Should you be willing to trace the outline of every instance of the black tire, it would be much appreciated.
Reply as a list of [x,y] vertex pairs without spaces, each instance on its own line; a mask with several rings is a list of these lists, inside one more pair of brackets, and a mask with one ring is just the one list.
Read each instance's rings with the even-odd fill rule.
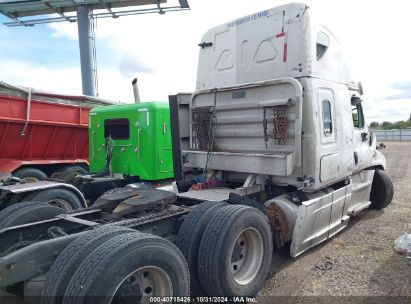
[[[36,205],[40,204],[37,202],[22,202],[24,203],[19,203],[13,204],[7,207],[0,211],[0,223],[10,215],[14,213],[16,211],[22,208],[24,208],[27,206]],[[41,204],[43,204],[43,203],[39,203]]]
[[0,212],[0,229],[34,222],[48,219],[52,218],[57,215],[62,214],[67,212],[60,208],[52,206],[48,204],[39,202],[24,202],[13,205],[6,208]]
[[20,202],[23,202],[32,201],[34,196],[35,196],[40,192],[38,191],[31,191],[33,192],[23,193],[23,196],[20,200]]
[[[56,206],[69,211],[78,209],[83,208],[82,202],[78,196],[70,190],[61,188],[54,188],[50,189],[42,190],[33,195],[30,195],[30,200],[38,201],[51,204],[51,205]],[[26,198],[23,199],[26,200]]]
[[394,188],[392,182],[390,178],[385,171],[380,169],[375,169],[370,196],[371,205],[369,209],[380,210],[388,206],[391,202],[393,198],[394,192]]
[[69,244],[60,254],[50,269],[47,275],[42,293],[42,304],[61,304],[67,286],[78,267],[85,258],[97,247],[106,241],[118,235],[136,231],[130,228],[114,226],[109,226],[92,230],[85,233]]
[[[182,254],[171,242],[156,236],[137,232],[132,233],[122,234],[108,240],[93,250],[78,268],[67,286],[63,300],[63,304],[73,304],[92,303],[105,304],[111,303],[112,296],[116,296],[117,303],[123,303],[117,297],[120,292],[127,290],[127,300],[136,300],[134,292],[141,294],[141,290],[132,286],[132,281],[130,276],[136,271],[144,271],[151,279],[148,267],[152,267],[160,270],[167,275],[172,286],[169,285],[172,296],[189,296],[189,276],[188,267]],[[149,294],[150,290],[143,287],[144,291]],[[138,282],[134,277],[134,285]],[[144,277],[140,274],[138,278]],[[120,289],[119,284],[123,284]],[[154,283],[153,286],[159,286]]]
[[84,175],[88,173],[86,169],[79,165],[69,165],[71,166],[64,167],[62,171],[62,176],[65,178],[73,178],[77,176],[78,175]]
[[223,207],[212,219],[209,223],[203,235],[199,249],[198,264],[198,268],[200,280],[202,286],[208,295],[213,296],[255,296],[264,283],[270,267],[272,255],[272,238],[270,226],[264,214],[256,208],[245,206],[234,205]]
[[206,295],[201,285],[198,274],[198,256],[199,248],[203,234],[211,218],[223,207],[228,205],[224,203],[214,202],[205,202],[195,207],[185,218],[179,230],[176,240],[176,245],[182,252],[188,264],[190,273],[191,296],[195,296]]
[[17,193],[12,196],[8,202],[7,206],[9,206],[22,202],[26,202],[33,201],[33,199],[32,199],[37,192],[38,194],[38,191],[31,191],[33,192],[29,192]]
[[26,181],[27,182],[34,182],[47,179],[47,175],[42,171],[38,169],[34,168],[21,168],[14,172],[13,171],[13,176],[17,177]]

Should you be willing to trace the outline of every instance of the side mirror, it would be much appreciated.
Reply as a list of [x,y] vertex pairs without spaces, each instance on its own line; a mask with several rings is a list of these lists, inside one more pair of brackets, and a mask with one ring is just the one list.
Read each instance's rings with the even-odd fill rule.
[[362,102],[363,100],[360,98],[356,96],[352,96],[351,100],[351,104],[352,106],[356,106]]
[[358,83],[359,94],[362,95],[364,94],[362,84],[363,83],[359,82]]

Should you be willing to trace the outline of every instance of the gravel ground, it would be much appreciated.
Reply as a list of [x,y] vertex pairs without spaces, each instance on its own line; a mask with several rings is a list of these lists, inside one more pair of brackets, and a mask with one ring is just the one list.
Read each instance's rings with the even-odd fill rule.
[[[411,142],[386,142],[386,147],[383,151],[387,160],[388,173],[392,179],[395,191],[394,198],[391,204],[383,211],[365,210],[355,217],[351,219],[348,227],[333,238],[294,259],[290,258],[286,252],[279,252],[274,259],[272,274],[259,294],[261,299],[272,301],[273,297],[265,296],[285,296],[281,299],[282,303],[310,302],[310,298],[315,302],[322,297],[327,303],[332,295],[334,303],[342,299],[352,303],[353,298],[364,302],[365,298],[374,302],[383,298],[389,303],[411,303],[411,266],[404,257],[396,253],[393,249],[394,240],[405,233],[411,233]],[[392,296],[405,297],[393,299]]]

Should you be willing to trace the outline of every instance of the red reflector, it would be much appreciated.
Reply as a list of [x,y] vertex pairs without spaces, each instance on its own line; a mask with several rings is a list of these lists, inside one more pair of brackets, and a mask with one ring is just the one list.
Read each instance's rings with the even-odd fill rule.
[[288,46],[286,42],[284,45],[284,47],[283,62],[287,62],[287,52]]

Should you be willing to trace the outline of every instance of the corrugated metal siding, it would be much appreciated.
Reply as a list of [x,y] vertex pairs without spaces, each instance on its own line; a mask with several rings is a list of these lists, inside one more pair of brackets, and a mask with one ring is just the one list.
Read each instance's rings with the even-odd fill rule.
[[397,129],[395,130],[372,130],[375,134],[377,138],[377,141],[411,141],[411,129]]

